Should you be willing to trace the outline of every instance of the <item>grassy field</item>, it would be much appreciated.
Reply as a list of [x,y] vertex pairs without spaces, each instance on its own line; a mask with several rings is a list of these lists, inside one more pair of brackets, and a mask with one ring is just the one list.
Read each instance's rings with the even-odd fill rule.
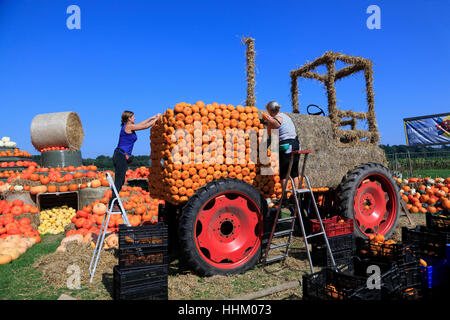
[[55,251],[64,235],[53,236],[51,235],[43,235],[41,243],[33,246],[24,254],[14,261],[8,264],[0,266],[0,300],[29,300],[56,299],[59,297],[59,293],[46,285],[43,285],[41,279],[41,273],[35,270],[32,266],[35,260],[39,257]]
[[443,178],[450,177],[450,168],[448,169],[442,169],[414,170],[412,171],[412,175],[409,174],[409,171],[403,171],[402,173],[403,177],[430,177],[432,178],[441,177]]

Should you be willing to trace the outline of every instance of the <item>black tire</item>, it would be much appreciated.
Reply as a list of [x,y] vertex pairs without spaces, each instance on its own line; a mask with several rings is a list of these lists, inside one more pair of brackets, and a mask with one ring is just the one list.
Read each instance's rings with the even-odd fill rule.
[[[393,192],[394,196],[393,198],[389,197],[387,205],[392,207],[391,213],[395,215],[389,230],[384,233],[385,238],[389,238],[394,232],[398,224],[400,209],[400,194],[397,184],[393,179],[391,174],[387,168],[377,163],[368,163],[357,166],[355,169],[349,171],[343,179],[337,189],[338,204],[341,216],[342,216],[354,219],[354,236],[362,238],[367,238],[367,236],[361,231],[355,218],[354,203],[358,188],[362,185],[362,182],[366,180],[368,176],[381,178],[388,188],[392,188],[391,192]],[[381,174],[384,178],[380,177]],[[378,230],[374,230],[374,233]]]
[[[205,276],[235,274],[242,273],[250,269],[259,262],[261,254],[261,242],[255,253],[243,264],[238,267],[230,269],[223,269],[212,265],[202,256],[197,248],[196,241],[196,220],[202,208],[215,196],[225,192],[228,193],[238,192],[253,200],[260,213],[259,221],[263,225],[263,219],[266,215],[267,211],[267,203],[259,191],[250,185],[238,179],[218,179],[207,184],[199,189],[188,201],[182,210],[178,228],[178,234],[180,242],[180,250],[184,259],[197,274]],[[262,241],[263,227],[261,224],[261,239]]]

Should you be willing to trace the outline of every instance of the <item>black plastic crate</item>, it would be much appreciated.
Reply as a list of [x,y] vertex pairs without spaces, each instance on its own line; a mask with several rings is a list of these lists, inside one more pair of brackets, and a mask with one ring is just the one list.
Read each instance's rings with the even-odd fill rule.
[[148,179],[144,178],[139,179],[139,178],[135,179],[128,179],[127,181],[127,185],[131,187],[141,187],[143,190],[148,191],[149,186],[148,183]]
[[389,272],[390,271],[398,265],[395,262],[391,261],[379,261],[375,260],[375,261],[369,258],[362,258],[358,256],[353,256],[352,259],[354,267],[354,271],[355,275],[360,276],[368,276],[367,271],[370,265],[377,265],[380,269],[381,273]]
[[130,227],[124,224],[119,225],[119,249],[125,249],[141,247],[163,247],[168,245],[168,229],[166,224],[162,223],[158,223],[153,225]]
[[155,266],[133,269],[129,269],[121,270],[119,266],[115,266],[113,270],[114,284],[126,289],[134,287],[138,287],[146,285],[151,285],[156,283],[160,283],[161,281],[166,282],[168,281],[168,265],[163,265],[159,266]]
[[449,295],[448,290],[449,290],[448,286],[438,286],[440,287],[427,288],[425,287],[422,289],[423,299],[427,301],[434,301],[440,300],[443,302],[447,302],[449,297]]
[[385,290],[383,295],[388,297],[389,299],[402,300],[414,300],[422,298],[422,280],[420,264],[418,261],[415,261],[399,265],[393,268],[394,272],[394,276],[389,279],[391,281],[386,285],[384,287]]
[[370,259],[366,258],[362,259],[357,256],[352,257],[354,274],[357,276],[366,277],[373,275],[373,271],[371,273],[369,267],[375,265],[380,268],[381,278],[382,295],[383,299],[388,299],[392,296],[392,292],[394,292],[399,289],[402,285],[402,279],[400,274],[396,263],[392,261],[374,261]]
[[443,210],[435,214],[433,214],[429,212],[426,213],[426,225],[429,229],[434,230],[445,232],[450,232],[450,210]]
[[167,284],[152,284],[154,285],[146,286],[136,287],[124,289],[116,286],[114,286],[113,297],[114,300],[168,300],[168,288]]
[[303,299],[306,300],[381,300],[381,289],[367,289],[367,277],[360,277],[344,272],[327,267],[314,274],[303,274]]
[[[354,249],[355,247],[355,239],[353,234],[348,234],[344,235],[331,237],[328,237],[328,242],[332,251],[338,251]],[[326,250],[325,241],[323,237],[324,236],[317,236],[311,239],[312,249],[319,249],[325,248]]]
[[[331,258],[326,247],[319,250],[312,250],[311,256],[314,264],[321,266],[332,266]],[[354,254],[354,249],[346,249],[348,250],[333,251],[333,257],[337,266],[348,264],[351,260]]]
[[420,255],[425,256],[441,259],[445,259],[447,254],[447,246],[450,242],[450,233],[435,231],[437,230],[430,229],[424,226],[418,226],[413,229],[409,229],[406,227],[402,227],[402,240],[407,243],[415,244],[419,248]]
[[370,259],[371,261],[388,262],[396,262],[400,264],[415,261],[419,258],[419,252],[418,247],[416,243],[394,243],[390,244],[383,242],[383,243],[367,240],[369,239],[357,238],[356,241],[356,255],[362,259]]
[[168,252],[167,247],[161,247],[157,248],[139,248],[119,249],[119,267],[124,270],[127,268],[139,268],[149,266],[164,265],[168,265]]

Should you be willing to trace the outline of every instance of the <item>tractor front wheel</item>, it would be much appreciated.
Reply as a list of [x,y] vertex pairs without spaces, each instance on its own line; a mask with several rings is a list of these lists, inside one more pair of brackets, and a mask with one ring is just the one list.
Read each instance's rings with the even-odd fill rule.
[[240,180],[232,179],[220,179],[211,182],[198,190],[188,201],[182,210],[178,228],[181,250],[187,262],[198,274],[209,276],[218,274],[220,275],[242,273],[253,267],[259,261],[261,253],[261,242],[263,234],[263,217],[267,209],[267,204],[259,192],[250,185]]

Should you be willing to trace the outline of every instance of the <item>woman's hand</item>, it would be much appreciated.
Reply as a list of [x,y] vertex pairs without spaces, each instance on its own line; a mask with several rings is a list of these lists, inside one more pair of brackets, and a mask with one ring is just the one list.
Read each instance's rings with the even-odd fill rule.
[[149,127],[153,126],[158,119],[162,116],[159,112],[157,115],[155,115],[147,120],[149,124]]
[[162,116],[159,112],[157,115],[152,116],[152,117],[137,124],[128,124],[126,127],[126,131],[134,131],[143,130],[149,128],[154,125],[154,123]]

